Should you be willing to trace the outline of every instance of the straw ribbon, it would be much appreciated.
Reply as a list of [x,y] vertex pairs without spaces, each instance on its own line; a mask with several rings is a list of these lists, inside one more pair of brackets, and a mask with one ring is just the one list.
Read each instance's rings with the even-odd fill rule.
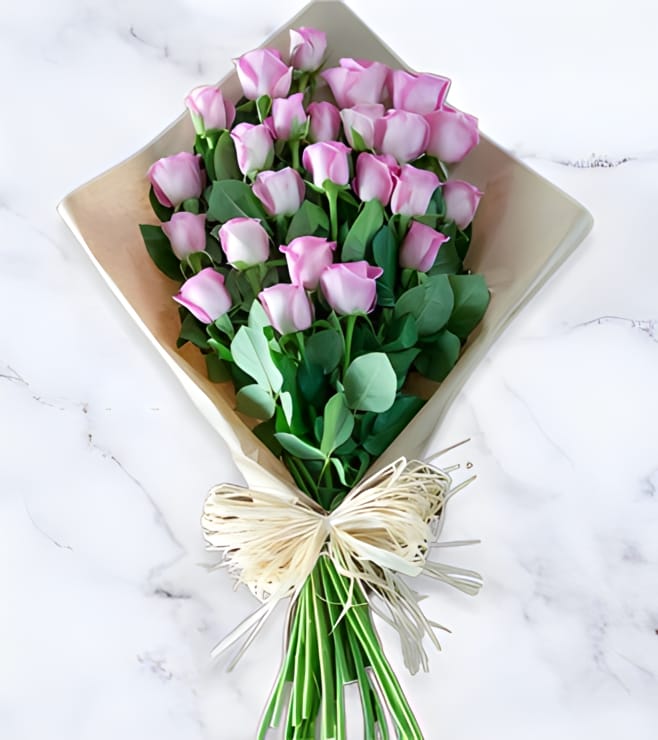
[[442,524],[442,515],[448,499],[473,479],[453,488],[450,473],[422,461],[400,458],[353,488],[333,511],[327,512],[303,492],[283,485],[275,490],[255,490],[224,483],[211,489],[204,506],[202,525],[209,548],[223,553],[223,563],[240,583],[245,583],[264,604],[212,651],[218,655],[245,637],[234,664],[254,638],[279,601],[288,596],[295,598],[321,556],[330,557],[339,573],[360,583],[368,595],[372,608],[392,625],[400,634],[405,663],[412,672],[427,667],[427,658],[421,643],[425,634],[439,647],[433,628],[440,626],[426,619],[418,604],[420,597],[399,577],[425,574],[448,583],[470,594],[477,593],[481,585],[481,577],[472,571],[446,566],[428,560],[428,553],[437,535],[436,526]]

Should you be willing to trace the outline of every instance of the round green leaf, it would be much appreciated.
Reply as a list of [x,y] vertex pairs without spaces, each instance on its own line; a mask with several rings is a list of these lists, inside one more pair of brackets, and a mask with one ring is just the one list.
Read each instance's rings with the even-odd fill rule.
[[395,399],[397,387],[397,380],[395,372],[386,354],[379,352],[375,352],[360,356],[351,363],[346,372],[343,381],[346,401],[349,408],[380,413],[385,411],[391,407]]
[[453,309],[454,299],[448,275],[430,275],[424,283],[403,293],[397,302],[395,308],[395,316],[400,317],[410,313],[415,318],[418,332],[421,336],[433,334],[445,326],[449,319]]
[[466,338],[482,319],[490,300],[490,294],[483,276],[478,274],[469,275],[450,275],[449,280],[454,296],[454,307],[447,325],[448,330],[462,338]]
[[236,396],[236,407],[238,411],[248,416],[263,420],[269,419],[273,416],[275,409],[275,403],[269,392],[257,384],[253,384],[245,386],[239,390]]
[[352,432],[354,427],[354,418],[346,403],[344,395],[339,393],[331,397],[326,404],[324,410],[324,418],[322,438],[320,449],[325,455],[329,455],[338,447],[350,438]]

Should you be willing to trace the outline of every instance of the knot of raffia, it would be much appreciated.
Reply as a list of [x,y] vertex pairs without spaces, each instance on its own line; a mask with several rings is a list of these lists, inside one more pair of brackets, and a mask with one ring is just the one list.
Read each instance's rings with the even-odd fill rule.
[[201,519],[209,549],[221,551],[224,563],[240,584],[245,583],[264,604],[212,651],[218,655],[245,636],[240,656],[252,641],[279,600],[289,596],[295,598],[321,556],[330,557],[339,573],[362,586],[374,610],[395,628],[400,635],[405,663],[412,672],[427,667],[427,657],[421,643],[426,634],[436,646],[440,647],[433,628],[441,626],[428,620],[419,606],[420,597],[400,576],[428,575],[452,585],[469,594],[476,594],[482,584],[481,577],[473,571],[439,564],[428,559],[447,502],[451,496],[470,482],[472,478],[453,488],[450,472],[421,461],[399,458],[352,489],[335,509],[328,512],[300,490],[282,486],[274,490],[255,490],[224,483],[210,490]]

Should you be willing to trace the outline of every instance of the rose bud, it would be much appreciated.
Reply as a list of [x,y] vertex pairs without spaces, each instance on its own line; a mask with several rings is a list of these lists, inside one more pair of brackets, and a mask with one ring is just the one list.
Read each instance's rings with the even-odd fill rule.
[[395,159],[389,155],[378,155],[364,152],[358,155],[356,163],[356,175],[352,184],[354,190],[358,197],[364,202],[374,199],[379,200],[384,206],[388,205],[394,186],[393,175],[399,173],[400,169]]
[[224,98],[221,90],[213,86],[202,86],[194,89],[185,99],[185,104],[189,111],[197,134],[202,135],[209,129],[230,129],[235,117],[235,108],[232,102]]
[[197,198],[201,195],[204,184],[204,176],[200,167],[200,156],[187,152],[183,152],[159,159],[149,169],[147,175],[150,181],[157,199],[162,205],[169,207],[176,207],[186,200],[192,198]]
[[453,163],[461,161],[479,142],[478,119],[459,110],[447,106],[442,109],[425,115],[430,127],[430,134],[427,149],[428,153],[447,163]]
[[394,177],[394,187],[391,199],[391,212],[410,216],[419,215],[425,215],[432,195],[440,183],[436,174],[430,171],[417,168],[407,164],[401,167],[400,174]]
[[273,327],[281,334],[287,334],[308,329],[313,321],[313,307],[302,285],[296,285],[279,283],[263,290],[259,293],[258,297]]
[[375,280],[383,274],[382,268],[371,266],[366,260],[346,263],[333,264],[325,268],[320,277],[322,292],[330,306],[339,314],[346,315],[357,313],[368,313],[374,309],[376,302],[376,284]]
[[162,224],[161,228],[169,240],[174,253],[179,260],[183,260],[192,253],[204,251],[206,247],[205,214],[197,214],[181,211],[173,214],[170,221]]
[[287,66],[282,60],[279,51],[272,49],[257,49],[243,55],[238,59],[234,61],[239,80],[246,98],[254,101],[265,94],[272,98],[279,97],[284,97],[288,94],[292,80],[292,67]]
[[334,141],[326,141],[309,145],[304,150],[302,158],[303,165],[312,175],[314,184],[318,187],[322,188],[325,181],[329,180],[338,185],[344,185],[348,183],[350,174],[349,167],[349,158],[350,148],[340,142]]
[[423,117],[417,114],[399,110],[391,110],[385,116],[374,123],[375,131],[375,146],[380,152],[394,156],[401,164],[414,160],[424,153],[427,145],[429,134],[429,126]]
[[445,100],[450,84],[450,80],[441,76],[429,74],[415,74],[402,70],[397,69],[392,71],[389,77],[389,85],[394,108],[419,114],[425,114],[439,109]]
[[313,102],[309,104],[307,109],[310,120],[309,136],[310,140],[314,142],[335,140],[338,136],[340,125],[340,114],[337,108],[331,103],[323,101],[321,102]]
[[303,93],[297,93],[285,98],[277,98],[272,101],[272,121],[271,125],[277,139],[287,140],[301,138],[307,118],[303,105]]
[[382,63],[348,58],[339,59],[339,67],[327,69],[320,75],[328,84],[340,108],[348,108],[361,104],[372,104],[381,102],[383,90],[390,69]]
[[422,272],[428,272],[434,264],[441,245],[450,239],[447,236],[420,222],[413,221],[405,237],[401,247],[399,258],[400,265],[404,268],[410,268]]
[[302,28],[290,30],[290,64],[297,69],[308,72],[312,72],[318,69],[322,64],[327,46],[327,40],[326,33],[320,30],[312,28],[302,27]]
[[372,149],[375,144],[375,122],[384,116],[385,112],[384,106],[380,104],[362,104],[350,108],[344,109],[339,113],[342,120],[345,136],[350,146],[355,147],[352,131],[358,133],[367,149]]
[[229,310],[231,306],[231,297],[224,284],[224,276],[211,267],[207,267],[184,282],[174,300],[186,308],[200,321],[206,324],[210,324]]
[[239,269],[266,262],[269,256],[269,238],[266,232],[257,219],[239,217],[231,219],[224,224],[219,230],[220,243],[228,262],[233,266]]
[[333,252],[336,248],[336,243],[321,237],[309,236],[301,236],[292,240],[289,245],[279,247],[280,251],[285,254],[289,273],[293,284],[301,285],[308,290],[313,290],[317,288],[320,276],[324,269],[333,263]]
[[247,123],[242,123],[234,127],[230,135],[234,142],[238,165],[243,174],[250,175],[260,170],[268,169],[272,165],[274,157],[274,150],[273,141],[266,125],[255,125]]
[[305,185],[299,173],[290,167],[277,171],[267,171],[259,173],[252,187],[254,193],[264,205],[268,213],[273,216],[283,215],[292,216],[299,208],[304,198],[305,192]]
[[445,202],[447,218],[452,219],[459,229],[465,229],[472,221],[483,193],[475,186],[467,182],[459,180],[449,180],[442,185],[442,194]]

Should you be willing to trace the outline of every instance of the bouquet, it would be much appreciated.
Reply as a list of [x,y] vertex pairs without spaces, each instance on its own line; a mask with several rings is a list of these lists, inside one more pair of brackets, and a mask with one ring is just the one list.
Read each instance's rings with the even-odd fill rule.
[[282,461],[291,477],[287,490],[255,490],[224,484],[210,490],[201,524],[209,547],[221,552],[230,572],[262,602],[260,608],[216,647],[215,655],[234,650],[233,666],[281,600],[290,598],[289,625],[283,663],[257,736],[284,722],[286,738],[345,738],[345,685],[356,681],[360,691],[365,738],[388,737],[390,721],[398,738],[422,738],[422,732],[384,654],[373,623],[374,612],[399,632],[406,666],[413,672],[427,667],[424,638],[438,646],[434,623],[420,609],[420,596],[401,576],[429,575],[473,595],[482,583],[476,573],[427,559],[449,497],[462,486],[453,487],[450,472],[423,461],[402,458],[379,470],[373,464],[425,403],[418,377],[440,383],[454,366],[467,339],[486,311],[490,296],[483,277],[463,268],[471,237],[471,224],[482,193],[470,183],[449,178],[447,166],[464,158],[478,143],[477,119],[447,104],[448,78],[411,73],[367,59],[340,59],[340,66],[322,70],[327,41],[321,29],[301,28],[291,31],[289,59],[272,49],[255,49],[235,62],[244,97],[233,102],[213,85],[194,89],[185,100],[196,131],[194,149],[158,160],[149,168],[150,201],[160,224],[140,226],[147,250],[161,272],[182,284],[175,296],[181,320],[178,347],[190,342],[201,350],[212,382],[233,384],[236,408],[250,423],[254,434]]

